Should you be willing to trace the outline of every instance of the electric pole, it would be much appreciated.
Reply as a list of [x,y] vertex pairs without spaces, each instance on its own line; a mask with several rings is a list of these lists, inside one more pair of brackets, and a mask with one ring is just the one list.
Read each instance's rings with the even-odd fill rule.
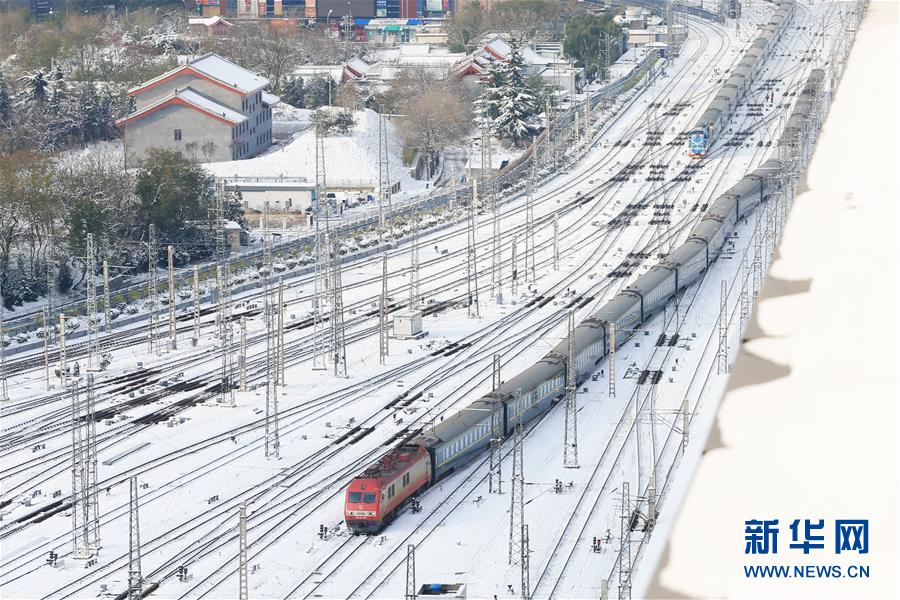
[[99,332],[97,311],[95,253],[93,234],[87,233],[85,268],[86,266],[85,280],[87,312],[88,338],[88,370],[99,370],[100,366],[99,345]]
[[72,422],[73,441],[72,450],[72,493],[73,557],[77,559],[91,559],[98,551],[100,546],[99,533],[99,516],[97,494],[97,459],[95,409],[93,382],[93,375],[88,373],[85,400],[81,401],[79,380],[76,380],[71,388]]
[[575,310],[570,308],[568,316],[568,350],[566,376],[565,419],[564,444],[564,468],[578,468],[577,412],[577,400],[576,396],[577,390],[574,338],[575,318]]
[[405,600],[416,600],[417,594],[415,579],[415,545],[409,543],[407,546],[406,573],[406,587]]
[[387,305],[388,292],[387,283],[388,279],[387,256],[385,253],[382,257],[382,288],[379,300],[379,356],[381,364],[385,364],[389,351],[389,335]]
[[717,356],[717,370],[718,374],[727,374],[728,370],[728,350],[727,327],[727,301],[728,293],[726,280],[721,280],[721,293],[719,323],[719,342]]
[[478,195],[478,187],[477,180],[473,180],[473,190],[468,212],[468,230],[467,267],[466,274],[468,298],[468,316],[471,318],[479,318],[477,270],[476,241],[476,225],[475,218]]
[[158,354],[157,323],[158,323],[158,276],[156,266],[157,256],[155,224],[149,224],[148,247],[148,300],[147,304],[148,312],[148,352]]
[[336,235],[334,236],[332,250],[332,264],[331,268],[332,278],[332,313],[331,317],[332,333],[332,340],[331,344],[333,355],[334,377],[348,377],[345,341],[345,335],[343,313],[343,291],[342,286],[340,246]]
[[137,476],[131,476],[129,480],[130,497],[129,508],[129,560],[128,583],[128,600],[140,600],[142,596],[142,583],[141,566],[138,494],[138,485]]
[[489,493],[502,494],[502,479],[501,475],[503,431],[503,403],[500,397],[501,376],[500,371],[500,354],[494,354],[493,360],[491,427],[490,450]]
[[177,350],[176,306],[175,286],[174,273],[174,247],[168,244],[167,251],[168,285],[168,292],[169,296],[168,309],[169,325],[168,329],[170,350]]
[[523,461],[523,432],[521,419],[520,390],[517,389],[514,395],[514,405],[518,410],[514,432],[512,488],[511,498],[509,548],[509,565],[517,564],[522,565],[522,558],[524,546],[524,484]]

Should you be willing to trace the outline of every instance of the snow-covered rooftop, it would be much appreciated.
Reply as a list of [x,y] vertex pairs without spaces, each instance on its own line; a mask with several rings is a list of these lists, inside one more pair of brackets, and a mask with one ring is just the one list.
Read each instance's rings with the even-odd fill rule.
[[144,115],[153,112],[177,99],[182,101],[193,108],[210,115],[225,119],[231,123],[238,124],[248,120],[248,117],[233,109],[197,92],[189,87],[175,91],[118,121],[121,124],[140,118]]
[[271,107],[276,105],[280,103],[280,97],[267,91],[262,91],[262,99],[263,103]]
[[189,62],[188,65],[201,72],[227,84],[231,85],[243,92],[248,93],[254,92],[268,86],[269,80],[215,54],[211,53]]
[[211,17],[189,18],[188,21],[189,25],[200,25],[209,27],[217,24],[221,23],[227,26],[233,26],[233,24],[228,21],[224,19],[220,16],[216,15]]

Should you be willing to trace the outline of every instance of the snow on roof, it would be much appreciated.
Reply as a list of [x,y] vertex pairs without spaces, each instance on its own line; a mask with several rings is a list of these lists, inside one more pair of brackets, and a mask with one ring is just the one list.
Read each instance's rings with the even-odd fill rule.
[[344,65],[302,65],[294,68],[293,75],[299,75],[303,77],[315,76],[330,77],[333,81],[338,82],[342,80]]
[[226,120],[234,124],[238,124],[248,120],[246,116],[208,97],[203,95],[188,87],[176,90],[143,108],[128,115],[116,122],[122,124],[140,118],[144,115],[153,112],[176,99],[181,100],[190,106],[201,111]]
[[224,83],[228,84],[245,93],[250,93],[269,86],[269,80],[227,60],[212,53],[189,62],[189,66]]
[[355,57],[346,62],[344,65],[360,75],[365,75],[369,68],[369,64],[357,57]]
[[192,69],[225,85],[245,94],[250,94],[268,86],[270,82],[266,78],[258,75],[212,53],[209,53],[201,57],[190,61],[156,77],[146,81],[128,90],[128,95],[133,95],[146,88],[152,87],[156,84],[165,80],[187,69]]
[[233,25],[233,24],[224,19],[220,16],[216,15],[211,17],[189,18],[189,25],[201,25],[209,27],[221,22],[223,24],[229,27]]
[[[483,50],[489,53],[497,55],[504,60],[508,57],[512,50],[511,46],[503,37],[498,34],[494,38],[484,45]],[[551,59],[540,55],[528,46],[521,46],[518,50],[523,60],[526,65],[546,64],[552,61]]]
[[217,114],[235,123],[239,123],[249,119],[245,115],[226,106],[206,96],[202,95],[188,87],[177,91],[173,95],[195,106]]
[[262,91],[262,99],[263,103],[270,107],[274,106],[280,103],[280,97],[267,91]]

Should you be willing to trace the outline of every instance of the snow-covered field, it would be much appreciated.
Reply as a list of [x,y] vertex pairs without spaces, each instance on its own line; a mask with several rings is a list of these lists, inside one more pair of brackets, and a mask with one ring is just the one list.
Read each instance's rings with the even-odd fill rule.
[[[379,149],[378,114],[368,108],[354,113],[355,127],[347,134],[331,133],[325,139],[325,178],[328,187],[366,187],[377,186],[379,167]],[[257,157],[242,160],[208,163],[204,166],[216,177],[299,177],[311,182],[315,180],[315,133],[310,127],[294,134],[294,139]],[[388,120],[389,158],[389,172],[392,180],[401,182],[401,190],[409,192],[425,188],[425,182],[413,179],[401,159],[402,142],[397,133],[395,124]],[[288,118],[287,123],[302,123],[303,112],[292,112],[278,116]]]
[[[489,390],[491,355],[500,353],[503,373],[517,373],[543,355],[564,333],[565,303],[574,294],[593,298],[576,315],[582,320],[655,261],[647,258],[626,278],[607,277],[630,253],[679,244],[705,204],[769,156],[757,143],[775,138],[781,112],[766,106],[760,118],[738,111],[730,129],[752,131],[743,146],[720,146],[687,183],[649,183],[650,164],[663,164],[667,181],[689,164],[681,146],[667,144],[691,126],[717,88],[715,71],[734,65],[755,33],[746,28],[727,30],[691,18],[691,35],[676,62],[647,89],[638,90],[577,164],[545,182],[534,194],[536,268],[513,294],[510,283],[512,243],[517,240],[520,279],[524,272],[525,198],[517,199],[501,210],[501,285],[491,285],[491,215],[478,216],[479,319],[466,317],[465,227],[457,226],[421,237],[420,276],[423,300],[450,301],[451,306],[424,320],[426,339],[391,342],[389,360],[379,365],[375,319],[366,316],[380,291],[380,260],[349,262],[343,270],[350,378],[341,380],[311,369],[309,329],[288,330],[286,386],[279,389],[281,459],[265,460],[261,422],[266,396],[260,384],[264,358],[263,325],[258,317],[248,317],[250,390],[236,393],[236,408],[222,406],[202,391],[216,380],[221,361],[209,314],[197,349],[182,334],[177,351],[154,357],[142,342],[118,353],[109,371],[98,377],[98,410],[117,408],[98,422],[101,535],[102,548],[96,564],[88,566],[71,558],[71,520],[64,511],[38,523],[13,524],[36,507],[70,494],[68,397],[43,391],[43,371],[30,371],[14,378],[15,401],[3,408],[2,448],[4,496],[0,582],[5,597],[82,596],[123,592],[127,575],[128,476],[137,473],[141,486],[142,569],[147,582],[160,582],[158,597],[237,597],[237,505],[247,501],[251,597],[366,596],[393,598],[403,595],[405,544],[415,543],[417,582],[467,583],[470,597],[519,597],[519,568],[507,565],[510,457],[504,459],[504,496],[488,495],[482,459],[424,494],[422,514],[403,513],[380,537],[348,537],[342,526],[341,493],[346,482],[379,455],[396,433],[455,412]],[[531,579],[534,598],[598,596],[602,578],[614,582],[622,481],[630,481],[632,498],[646,494],[654,447],[661,488],[681,444],[679,413],[685,397],[698,424],[690,437],[699,436],[728,379],[714,372],[720,281],[728,281],[732,347],[737,346],[741,255],[753,241],[754,221],[744,226],[701,285],[686,292],[678,310],[645,324],[616,356],[616,397],[609,397],[606,361],[579,394],[579,470],[562,469],[562,409],[555,409],[529,431],[524,444],[526,520],[530,527]],[[813,65],[799,61],[800,51],[820,39],[797,29],[759,78],[780,79],[776,93],[790,93]],[[269,169],[311,169],[312,143],[309,130],[282,150],[241,164],[264,160],[246,175],[278,175]],[[603,226],[637,198],[675,198],[669,229],[650,224],[652,209],[638,214],[626,228],[610,230]],[[389,296],[402,305],[406,298],[409,244],[388,253]],[[309,315],[312,283],[303,278],[286,286],[288,325]],[[334,157],[340,174],[358,173],[372,154]],[[820,24],[830,5],[803,6],[796,23]],[[376,122],[367,116],[354,132],[377,150]],[[332,443],[353,425],[373,428],[357,444]],[[552,215],[559,212],[561,265],[553,269]],[[665,372],[660,386],[637,386],[637,374],[645,368]],[[422,396],[401,410],[383,410],[398,394],[408,391]],[[642,165],[626,182],[607,182],[629,162]],[[461,340],[473,344],[450,357],[431,352]],[[757,2],[745,8],[745,18],[758,20],[772,5]],[[677,332],[682,341],[673,347],[656,348],[656,337]],[[166,410],[173,416],[165,423],[145,424],[139,418]],[[643,146],[648,128],[663,132],[661,146]],[[609,530],[611,541],[592,553],[590,539]],[[543,308],[524,305],[536,293],[555,298]],[[42,563],[51,548],[61,556],[55,569]],[[573,483],[558,495],[553,488],[555,479]],[[593,191],[597,196],[584,206],[573,201]],[[179,566],[189,568],[186,582],[174,576]],[[652,108],[664,100],[675,115]],[[216,163],[224,176],[235,163]],[[640,552],[641,538],[634,534],[634,553]],[[317,535],[321,524],[329,528],[324,540]],[[173,387],[198,381],[194,390]],[[502,287],[503,302],[492,301]]]

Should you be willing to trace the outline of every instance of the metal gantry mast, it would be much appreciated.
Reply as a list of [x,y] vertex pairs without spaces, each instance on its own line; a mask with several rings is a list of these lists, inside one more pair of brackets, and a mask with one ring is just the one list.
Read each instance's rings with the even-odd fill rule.
[[522,566],[522,559],[524,552],[524,532],[525,528],[524,515],[524,482],[523,459],[523,433],[520,404],[521,394],[518,388],[514,394],[513,405],[517,413],[513,439],[513,457],[511,487],[512,485],[510,517],[509,554],[509,565],[517,564]]
[[526,247],[525,252],[526,256],[525,261],[525,274],[526,280],[530,283],[534,282],[536,278],[534,230],[534,203],[536,172],[536,162],[533,158],[531,166],[531,171],[529,179],[529,189],[526,204],[526,236],[525,243]]
[[332,264],[331,268],[332,280],[331,346],[333,354],[334,377],[348,377],[343,312],[343,297],[340,246],[336,235],[334,237],[332,247]]
[[518,293],[518,261],[517,236],[514,235],[512,239],[511,250],[511,293],[514,298]]
[[740,302],[740,329],[741,335],[745,331],[750,319],[750,312],[748,288],[749,284],[749,268],[747,261],[746,250],[741,260],[741,279]]
[[609,382],[608,393],[610,398],[615,397],[616,359],[615,355],[616,349],[616,326],[615,322],[609,322],[609,329],[608,351],[609,357]]
[[406,570],[406,585],[405,600],[416,600],[417,596],[415,577],[415,544],[408,544],[407,547]]
[[420,302],[419,265],[419,204],[417,201],[414,206],[413,215],[413,238],[410,249],[409,306],[409,311],[418,311]]
[[[324,321],[324,305],[329,285],[329,227],[329,204],[326,193],[324,142],[322,129],[318,124],[315,128],[315,155],[316,175],[314,195],[315,203],[313,213],[315,221],[315,252],[316,256],[313,307],[314,336],[313,370],[326,370],[329,352],[329,343]],[[323,226],[323,215],[325,222]]]
[[267,237],[264,241],[264,315],[266,331],[266,385],[265,434],[265,458],[270,459],[279,459],[279,446],[277,412],[277,396],[278,392],[276,382],[277,378],[275,316],[275,310],[271,292],[271,275],[272,271],[271,254],[271,239]]
[[722,280],[720,287],[721,292],[719,321],[718,325],[719,333],[719,339],[717,357],[717,370],[718,374],[728,374],[728,345],[727,328],[728,310],[727,306],[728,290],[726,280]]
[[128,600],[140,600],[142,596],[142,583],[139,516],[138,489],[137,476],[131,476],[129,480],[130,497],[129,504],[129,549],[128,592],[127,596]]
[[468,312],[468,316],[472,318],[479,318],[478,293],[476,243],[476,206],[478,199],[478,182],[475,178],[472,185],[472,197],[469,203],[468,212],[467,260],[466,279],[467,280]]
[[239,363],[240,391],[247,391],[247,340],[246,335],[247,331],[246,326],[246,316],[241,316],[240,321],[240,337],[239,341],[240,347],[239,355],[238,359]]
[[241,502],[239,509],[239,600],[249,600],[248,571],[248,555],[247,532],[247,521],[246,502]]
[[85,267],[85,281],[87,312],[88,340],[88,354],[87,361],[89,370],[100,369],[99,333],[98,314],[96,292],[96,274],[94,237],[92,233],[87,234]]
[[574,341],[575,315],[574,309],[570,309],[568,316],[568,350],[566,376],[564,451],[564,468],[578,468],[577,412],[577,401],[576,394],[577,390],[576,373],[576,361]]
[[104,313],[104,328],[108,334],[111,330],[110,310],[111,306],[110,301],[110,293],[109,270],[108,260],[105,258],[102,264],[103,280]]
[[382,257],[382,288],[379,300],[379,356],[381,364],[385,364],[389,351],[389,335],[387,305],[388,291],[388,277],[387,256],[385,253]]
[[151,223],[149,226],[148,243],[148,299],[147,303],[148,311],[148,353],[158,353],[158,341],[157,337],[158,317],[158,285],[156,237],[155,225]]
[[502,477],[501,473],[502,459],[503,425],[503,402],[499,397],[501,384],[500,355],[496,353],[493,357],[492,392],[490,454],[489,493],[502,494]]
[[199,344],[200,334],[200,296],[199,273],[199,268],[195,265],[193,268],[193,313],[194,345]]
[[65,334],[66,320],[65,313],[60,313],[59,318],[59,332],[58,336],[59,348],[59,374],[61,387],[63,388],[67,387],[68,379],[65,340]]
[[168,291],[169,296],[168,307],[168,333],[170,348],[172,351],[177,349],[176,307],[177,301],[175,293],[174,264],[174,247],[170,244],[167,248]]
[[[9,400],[6,370],[5,367],[5,345],[3,323],[4,302],[2,294],[0,296],[0,401],[4,402]],[[47,364],[47,345],[49,337],[49,331],[47,325],[47,312],[45,308],[43,315],[44,321],[44,349],[45,367],[47,382],[47,389],[49,389],[49,370]]]
[[77,559],[91,559],[98,551],[100,546],[99,531],[99,515],[97,493],[97,455],[93,375],[88,373],[85,398],[82,402],[80,391],[80,380],[76,380],[71,388],[72,422],[73,441],[72,448],[72,485],[73,557]]
[[285,352],[284,335],[285,325],[284,282],[283,277],[279,277],[276,312],[277,324],[276,349],[276,385],[285,386]]
[[384,114],[379,112],[378,125],[378,144],[379,164],[378,197],[379,223],[378,228],[379,242],[383,243],[389,220],[391,205],[392,187],[390,179],[387,122]]
[[559,219],[558,212],[554,212],[553,217],[553,265],[554,271],[559,271]]
[[[43,342],[43,355],[45,379],[45,387],[48,392],[51,387],[50,379],[49,356],[49,347],[51,334],[50,331],[50,314],[48,308],[42,309],[42,326],[44,331]],[[4,400],[9,399],[6,390],[6,380],[5,371],[3,367],[2,328],[2,297],[0,297],[0,371],[4,371],[2,376],[3,386],[2,395]]]
[[624,481],[622,485],[622,506],[620,532],[619,570],[618,574],[619,586],[618,599],[631,599],[631,519],[630,500],[629,481]]

